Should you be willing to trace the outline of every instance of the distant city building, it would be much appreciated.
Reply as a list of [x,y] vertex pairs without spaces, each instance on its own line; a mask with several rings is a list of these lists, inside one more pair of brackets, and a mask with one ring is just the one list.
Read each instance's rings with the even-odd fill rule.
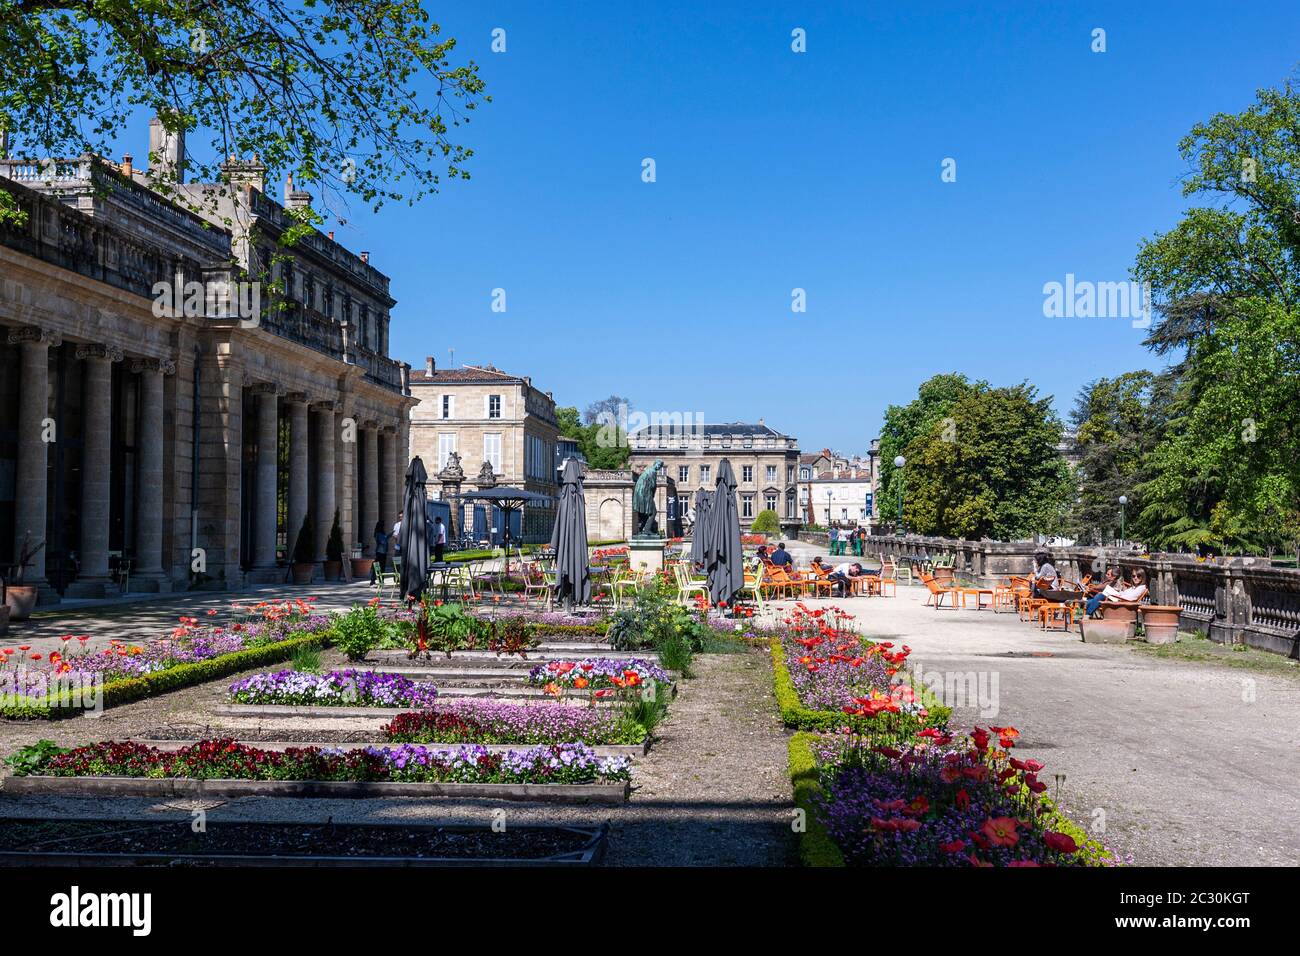
[[[554,397],[532,385],[531,377],[511,375],[490,365],[438,368],[433,357],[426,358],[425,368],[410,373],[410,392],[418,403],[412,411],[410,427],[410,455],[420,455],[432,477],[444,468],[453,452],[458,454],[468,477],[466,491],[487,462],[497,483],[553,496],[558,494],[559,435]],[[554,511],[550,506],[525,508],[521,527],[525,542],[549,538]],[[432,480],[429,491],[436,496],[441,486]]]
[[716,486],[718,462],[729,459],[737,481],[737,507],[742,527],[747,528],[761,510],[774,510],[784,525],[798,525],[801,521],[797,498],[799,454],[796,439],[772,429],[761,418],[757,424],[735,423],[676,426],[648,425],[629,434],[630,466],[638,474],[660,457],[665,461],[666,476],[674,481],[678,499],[689,509],[695,493],[700,487],[712,492]]
[[801,455],[799,462],[799,508],[807,522],[824,526],[867,527],[878,515],[878,505],[876,501],[878,440],[873,440],[871,451],[865,456],[845,456],[827,449]]
[[42,545],[25,574],[44,600],[132,591],[241,586],[246,581],[279,581],[306,515],[316,530],[306,550],[320,562],[337,512],[347,557],[358,543],[368,555],[381,512],[389,526],[399,506],[406,444],[406,366],[388,356],[390,279],[360,256],[313,230],[291,247],[278,245],[292,209],[309,205],[312,197],[288,185],[282,205],[265,192],[266,167],[257,159],[226,161],[223,183],[186,183],[184,139],[152,121],[149,140],[157,167],[140,171],[127,155],[120,164],[95,156],[28,161],[0,157],[0,188],[14,196],[26,219],[0,227],[0,566],[11,565],[25,537]]

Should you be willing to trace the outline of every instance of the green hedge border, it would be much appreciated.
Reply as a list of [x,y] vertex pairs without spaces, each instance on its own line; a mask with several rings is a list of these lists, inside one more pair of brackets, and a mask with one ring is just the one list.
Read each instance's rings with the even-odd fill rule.
[[[816,710],[805,707],[800,700],[785,660],[780,638],[776,636],[769,641],[774,675],[774,691],[780,713],[786,726],[805,731],[832,732],[846,726],[859,733],[878,733],[889,729],[885,719],[850,716],[838,711]],[[926,688],[917,688],[916,693],[929,712],[928,718],[893,718],[902,725],[897,729],[901,736],[906,736],[927,726],[945,726],[951,717],[952,708],[942,705]]]
[[791,781],[795,806],[804,814],[804,830],[797,833],[797,849],[799,864],[809,867],[845,867],[845,861],[839,848],[825,828],[818,813],[817,804],[822,794],[820,775],[812,748],[816,735],[806,732],[797,732],[790,738],[788,746],[788,770]]
[[[331,628],[315,632],[292,632],[286,640],[191,663],[181,664],[174,667],[136,677],[112,681],[103,685],[103,705],[104,709],[220,678],[244,670],[287,660],[299,649],[324,646],[329,643]],[[0,702],[0,717],[11,719],[51,719],[82,714],[85,708],[59,703],[64,698],[37,700],[10,696]]]

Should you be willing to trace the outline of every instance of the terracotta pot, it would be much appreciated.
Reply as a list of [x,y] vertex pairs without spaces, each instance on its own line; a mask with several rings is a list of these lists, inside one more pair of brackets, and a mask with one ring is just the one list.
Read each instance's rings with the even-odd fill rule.
[[373,562],[371,558],[351,558],[351,570],[353,579],[368,579],[370,575]]
[[1081,624],[1082,638],[1085,643],[1125,643],[1133,638],[1136,632],[1137,608],[1132,605],[1115,605],[1101,604],[1102,620],[1085,619]]
[[1177,639],[1181,609],[1176,606],[1166,606],[1148,605],[1141,608],[1141,615],[1145,633],[1145,641],[1150,644],[1165,644],[1174,643]]
[[29,618],[36,605],[38,597],[38,588],[33,585],[8,585],[6,593],[5,602],[10,610],[9,619],[15,621],[21,621]]
[[342,573],[342,560],[334,561],[326,560],[323,564],[323,573],[325,581],[336,581],[340,580]]
[[296,563],[291,566],[292,579],[294,584],[306,585],[311,583],[314,576],[315,568],[315,563]]

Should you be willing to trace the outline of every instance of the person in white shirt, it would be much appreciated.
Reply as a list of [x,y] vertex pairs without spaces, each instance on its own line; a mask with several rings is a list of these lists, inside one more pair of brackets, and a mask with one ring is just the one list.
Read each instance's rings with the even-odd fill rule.
[[393,553],[400,556],[401,552],[401,541],[400,536],[402,521],[402,513],[398,512],[396,521],[393,526],[391,539]]
[[836,586],[840,597],[846,597],[851,584],[855,579],[863,575],[862,565],[855,563],[843,563],[836,566],[828,577],[836,582]]
[[1132,571],[1131,584],[1120,580],[1118,572],[1113,569],[1107,573],[1107,583],[1103,590],[1088,602],[1088,614],[1094,612],[1102,603],[1123,604],[1139,603],[1146,600],[1148,593],[1145,570],[1138,568]]
[[435,517],[434,540],[434,560],[437,564],[443,562],[443,555],[446,542],[446,529],[441,516]]
[[1049,553],[1043,549],[1034,554],[1035,569],[1030,579],[1031,591],[1035,597],[1042,596],[1042,591],[1053,590],[1058,586],[1058,575]]

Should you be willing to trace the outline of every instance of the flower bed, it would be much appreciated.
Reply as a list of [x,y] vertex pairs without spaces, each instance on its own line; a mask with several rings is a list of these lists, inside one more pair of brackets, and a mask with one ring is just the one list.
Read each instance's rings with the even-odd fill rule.
[[631,745],[643,743],[647,735],[646,727],[629,716],[614,710],[558,706],[551,704],[521,704],[488,700],[466,700],[442,703],[431,709],[399,715],[382,729],[388,741],[408,743],[459,743],[540,745],[580,742],[590,745]]
[[818,820],[849,866],[1107,866],[1122,863],[1118,856],[1085,834],[1042,796],[1048,787],[1038,777],[1044,765],[1034,760],[1020,760],[1010,755],[1019,732],[1010,727],[976,728],[968,736],[956,736],[930,727],[900,745],[835,735],[822,738],[811,747],[817,764],[821,793],[814,801]]
[[162,778],[282,781],[313,781],[510,784],[569,784],[614,783],[630,780],[630,757],[600,757],[585,745],[575,743],[542,746],[501,753],[470,745],[451,748],[432,748],[412,744],[351,749],[310,747],[270,751],[242,745],[231,739],[207,740],[177,751],[166,751],[136,743],[108,741],[66,750],[51,747],[23,749],[9,759],[16,776]]
[[651,683],[662,684],[671,683],[671,677],[660,667],[639,658],[618,659],[600,658],[585,658],[580,660],[554,661],[536,666],[529,672],[528,682],[535,685],[568,689],[588,689],[597,690],[635,688]]
[[405,675],[348,669],[321,675],[289,670],[253,675],[237,682],[229,688],[229,701],[233,703],[302,706],[378,707],[428,707],[435,703],[438,693],[433,683],[414,681]]
[[14,654],[7,655],[0,671],[0,717],[31,719],[61,716],[125,703],[215,679],[243,670],[289,659],[298,649],[328,644],[332,620],[329,616],[312,612],[311,599],[261,603],[250,608],[234,607],[246,614],[226,625],[201,624],[197,618],[183,616],[166,638],[138,643],[111,641],[108,648],[94,652],[85,651],[87,636],[65,635],[62,640],[65,650],[18,659]]
[[906,736],[925,725],[945,726],[952,709],[942,705],[924,690],[914,690],[907,677],[906,661],[911,649],[905,646],[897,649],[889,642],[871,643],[849,628],[852,617],[833,607],[812,612],[800,603],[784,621],[786,628],[770,641],[777,699],[785,724],[802,730],[832,731],[844,727],[861,732],[886,732]]

